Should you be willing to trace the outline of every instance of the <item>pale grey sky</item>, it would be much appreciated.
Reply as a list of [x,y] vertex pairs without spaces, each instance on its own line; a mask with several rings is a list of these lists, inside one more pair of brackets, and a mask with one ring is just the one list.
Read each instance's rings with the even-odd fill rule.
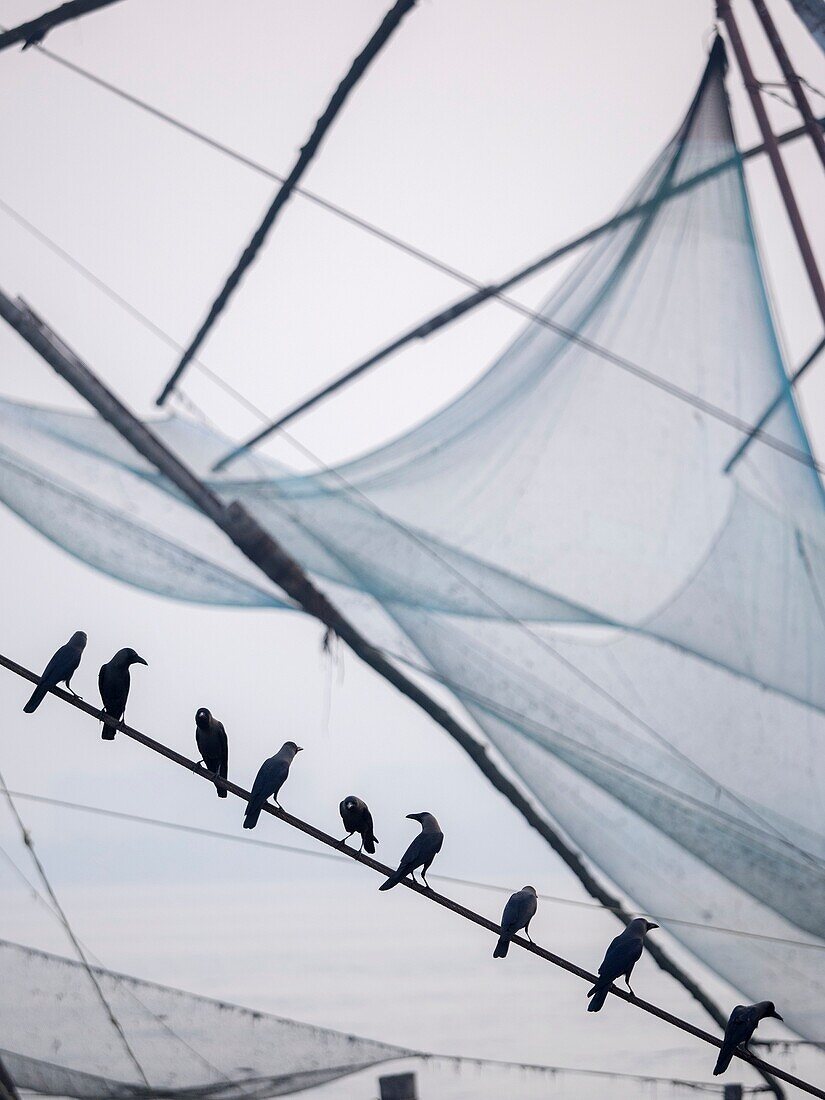
[[[280,1014],[440,1052],[702,1077],[711,1069],[707,1050],[616,1004],[594,1050],[581,985],[525,957],[492,966],[486,937],[407,894],[378,895],[371,875],[296,858],[20,804],[81,937],[113,968]],[[714,18],[707,0],[422,0],[356,92],[304,182],[313,189],[483,280],[495,278],[610,214],[679,122],[701,71]],[[75,628],[87,629],[91,640],[75,686],[91,699],[98,665],[121,645],[132,644],[151,664],[135,671],[131,721],[189,752],[196,706],[208,705],[233,735],[232,772],[242,782],[287,735],[304,744],[284,804],[334,831],[338,800],[352,788],[373,804],[383,857],[390,859],[410,838],[404,813],[425,807],[438,812],[448,838],[439,861],[442,871],[580,898],[578,883],[438,729],[347,654],[340,673],[320,652],[321,630],[298,615],[194,609],[135,592],[72,561],[3,510],[2,649],[35,667]],[[273,185],[31,52],[0,54],[1,199],[33,222],[183,343],[191,335],[273,193]],[[381,17],[384,2],[315,0],[128,0],[50,35],[48,46],[280,171],[288,168],[332,88]],[[263,408],[275,413],[434,308],[459,296],[462,287],[296,197],[202,353],[203,360]],[[239,810],[123,739],[102,748],[92,725],[51,701],[31,720],[20,713],[26,687],[2,674],[0,765],[11,787],[236,831]],[[475,378],[520,327],[519,318],[494,303],[442,336],[417,346],[294,427],[295,435],[327,462],[359,452],[422,418]],[[146,413],[174,361],[170,352],[0,212],[1,287],[24,296],[138,410]],[[821,331],[767,165],[748,170],[758,225],[792,364]],[[593,967],[616,927],[608,914],[545,905],[536,920],[534,937]],[[593,1083],[462,1076],[427,1071],[422,1098],[596,1094]],[[0,332],[0,390],[22,399],[76,408],[76,399],[12,334]],[[0,936],[65,952],[62,936],[0,861]],[[819,163],[801,142],[786,155],[818,248],[825,239]],[[255,425],[250,417],[192,369],[186,388],[225,430],[240,437]],[[782,0],[771,4],[798,67],[815,85],[825,85],[823,58]],[[639,969],[639,991],[704,1024],[701,1011],[646,959]],[[801,395],[813,441],[825,454],[825,376],[814,369]],[[776,79],[775,67],[747,4],[736,5],[761,79]],[[741,145],[759,140],[734,66],[728,78]],[[10,26],[43,10],[40,0],[1,0],[0,21]],[[563,267],[519,290],[520,300],[535,305],[561,275]],[[0,843],[25,867],[25,856],[5,811],[0,810]],[[368,1077],[318,1091],[331,1097],[372,1096]],[[798,124],[792,109],[768,102],[777,129]],[[498,898],[467,892],[468,900],[497,916]],[[726,1004],[736,995],[691,963]],[[280,441],[269,452],[300,466],[304,461]],[[785,1055],[783,1064],[816,1067],[813,1057]],[[295,840],[267,822],[271,839]]]

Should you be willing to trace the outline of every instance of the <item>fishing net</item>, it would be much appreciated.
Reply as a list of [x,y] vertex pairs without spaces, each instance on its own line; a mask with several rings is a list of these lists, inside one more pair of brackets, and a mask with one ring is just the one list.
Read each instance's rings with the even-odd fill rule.
[[412,1052],[378,1042],[253,1011],[96,968],[94,972],[137,1060],[151,1084],[147,1090],[118,1033],[110,1027],[85,967],[71,960],[0,941],[0,1033],[2,1037],[0,1056],[18,1087],[46,1095],[76,1097],[85,1100],[123,1100],[127,1098],[189,1095],[220,1100],[255,1100],[297,1093],[380,1063],[408,1056]]
[[[708,964],[753,1000],[771,997],[800,1036],[825,1040],[825,953],[825,805],[825,660],[825,516],[823,492],[785,374],[761,267],[724,87],[724,51],[717,42],[686,119],[622,208],[642,208],[602,235],[522,333],[465,394],[403,437],[337,469],[301,476],[260,457],[245,456],[218,477],[209,470],[229,445],[217,433],[174,416],[153,427],[225,500],[240,500],[369,635],[446,684],[556,822],[614,882]],[[222,537],[102,422],[3,401],[0,405],[0,500],[65,549],[107,573],[165,596],[235,606],[288,606]],[[666,920],[667,916],[759,932],[763,938],[736,937]],[[743,448],[743,429],[775,404],[763,432]]]

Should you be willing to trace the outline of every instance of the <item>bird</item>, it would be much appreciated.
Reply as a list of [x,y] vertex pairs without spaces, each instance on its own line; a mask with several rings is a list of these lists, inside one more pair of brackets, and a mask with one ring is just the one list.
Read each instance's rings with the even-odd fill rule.
[[289,773],[290,767],[295,755],[303,749],[292,741],[287,741],[275,755],[264,762],[259,770],[253,785],[243,824],[244,829],[253,829],[257,824],[263,804],[271,796],[280,810],[277,798],[279,792]]
[[774,1003],[770,1001],[765,1001],[750,1005],[738,1005],[732,1011],[727,1024],[724,1038],[713,1073],[714,1077],[722,1074],[729,1066],[735,1049],[740,1046],[747,1048],[755,1030],[762,1019],[772,1017],[782,1021],[783,1017],[776,1011]]
[[349,833],[340,843],[342,847],[355,832],[361,836],[361,844],[359,851],[364,850],[369,854],[375,854],[375,845],[379,842],[375,836],[372,815],[366,803],[357,796],[349,795],[339,804],[339,811],[344,827]]
[[[130,687],[130,665],[148,663],[131,648],[125,648],[120,650],[106,663],[99,670],[98,684],[104,712],[118,722],[124,718]],[[103,722],[102,739],[114,740],[116,730],[111,726]]]
[[[196,729],[196,742],[204,764],[214,775],[227,779],[228,775],[228,741],[224,725],[212,715],[207,708],[199,708],[195,715]],[[227,798],[227,790],[216,783],[217,796],[221,798]]]
[[64,681],[68,691],[77,698],[81,698],[70,687],[71,680],[79,665],[87,640],[86,632],[76,631],[68,641],[57,650],[47,664],[34,691],[23,709],[25,713],[33,713],[38,707],[49,690]]
[[415,870],[420,867],[423,883],[429,889],[425,876],[435,856],[441,849],[444,837],[436,818],[428,812],[406,814],[407,819],[418,820],[421,825],[421,832],[410,844],[401,860],[397,869],[378,889],[382,891],[392,889],[409,873],[415,883]]
[[588,1012],[598,1012],[604,1005],[610,985],[623,974],[628,990],[634,995],[629,980],[635,964],[641,957],[647,932],[660,926],[643,918],[635,918],[629,922],[624,931],[613,939],[606,952],[602,963],[599,968],[599,979],[587,995],[591,998],[588,1008]]
[[511,895],[504,908],[501,923],[501,934],[493,954],[493,958],[503,958],[507,956],[510,942],[515,934],[523,929],[528,940],[532,943],[529,934],[529,925],[537,910],[537,893],[534,887],[528,885]]

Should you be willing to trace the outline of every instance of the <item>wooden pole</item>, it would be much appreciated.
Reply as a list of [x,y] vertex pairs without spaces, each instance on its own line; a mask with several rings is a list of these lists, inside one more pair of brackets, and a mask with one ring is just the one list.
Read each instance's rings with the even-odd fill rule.
[[813,295],[822,319],[825,324],[825,289],[805,226],[784,164],[776,137],[773,132],[761,97],[760,86],[756,80],[729,0],[717,0],[717,13],[724,23],[754,112],[797,243],[808,277]]
[[825,169],[825,138],[812,110],[802,83],[791,62],[777,28],[764,0],[751,0],[760,20],[779,64],[788,87],[802,116],[805,126],[822,164]]

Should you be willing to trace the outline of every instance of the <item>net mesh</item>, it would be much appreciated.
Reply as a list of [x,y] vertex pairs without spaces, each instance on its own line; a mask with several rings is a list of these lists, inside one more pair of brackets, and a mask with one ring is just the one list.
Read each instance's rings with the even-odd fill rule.
[[[155,424],[156,431],[227,500],[239,499],[375,640],[402,650],[447,685],[549,813],[585,853],[646,911],[825,944],[825,759],[819,750],[825,723],[825,513],[821,486],[786,376],[768,301],[724,87],[724,55],[718,43],[683,124],[625,203],[646,207],[601,237],[540,310],[542,316],[583,335],[582,343],[534,320],[466,393],[405,436],[334,470],[301,476],[260,457],[244,457],[218,478],[208,472],[228,446],[218,434],[174,416]],[[28,522],[75,555],[112,575],[167,596],[241,606],[286,606],[246,561],[102,422],[3,401],[0,405],[0,497]],[[752,1000],[771,997],[800,1036],[825,1039],[825,954],[805,947],[726,937],[662,921],[675,936]],[[751,424],[780,396],[764,429],[802,462],[756,438],[727,470],[743,433],[696,405],[706,401]],[[666,190],[701,173],[704,181],[667,198]],[[587,341],[606,346],[626,363],[607,362]],[[662,381],[654,386],[626,364],[640,364]],[[688,391],[693,401],[679,400],[667,387]]]
[[385,1044],[253,1011],[96,968],[98,980],[152,1086],[146,1089],[116,1032],[106,1025],[106,1017],[82,964],[0,940],[0,1029],[3,1045],[0,1056],[18,1087],[47,1095],[95,1100],[192,1094],[222,1100],[257,1100],[299,1092],[379,1063],[408,1056],[411,1052]]

